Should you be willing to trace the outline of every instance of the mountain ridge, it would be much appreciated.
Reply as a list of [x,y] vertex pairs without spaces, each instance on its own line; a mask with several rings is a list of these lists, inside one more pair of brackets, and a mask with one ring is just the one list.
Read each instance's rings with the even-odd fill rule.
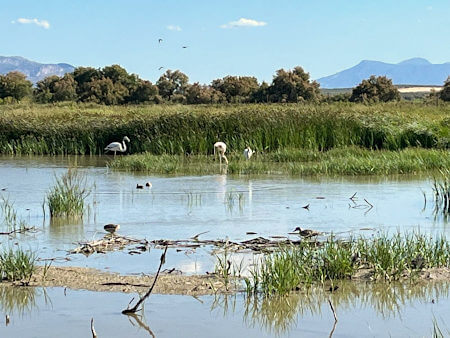
[[399,85],[405,84],[418,85],[429,85],[433,86],[442,85],[450,74],[450,62],[439,64],[432,64],[427,59],[421,58],[412,58],[396,63],[390,63],[373,60],[363,60],[354,66],[329,76],[323,77],[316,80],[324,89],[339,88],[351,88],[356,86],[363,80],[368,78],[372,75],[381,76],[386,76],[392,80],[394,84]]

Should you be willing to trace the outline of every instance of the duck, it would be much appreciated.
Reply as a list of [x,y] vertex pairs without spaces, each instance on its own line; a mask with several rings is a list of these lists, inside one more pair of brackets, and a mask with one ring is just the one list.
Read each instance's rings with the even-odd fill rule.
[[120,226],[119,224],[107,224],[104,226],[104,230],[112,234],[114,234],[118,229],[119,231]]
[[303,237],[312,237],[317,236],[322,234],[321,232],[313,230],[307,229],[303,229],[300,227],[296,227],[293,231],[293,232],[297,232],[298,230],[298,234]]
[[137,184],[136,187],[136,189],[142,189],[145,187],[143,185]]
[[150,182],[146,182],[145,186],[151,188],[152,187],[152,183]]

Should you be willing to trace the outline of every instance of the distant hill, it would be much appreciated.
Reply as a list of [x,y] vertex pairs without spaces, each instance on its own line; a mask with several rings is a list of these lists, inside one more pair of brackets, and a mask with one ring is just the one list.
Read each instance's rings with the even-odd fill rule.
[[441,86],[450,74],[450,62],[439,64],[431,64],[428,60],[421,58],[413,58],[396,64],[385,63],[383,62],[366,60],[362,61],[357,65],[351,68],[344,70],[333,75],[317,79],[322,88],[351,88],[359,84],[364,79],[368,79],[371,75],[382,76],[386,76],[394,81],[392,82],[397,85],[403,84],[418,85],[437,85]]
[[28,60],[22,57],[18,56],[14,56],[8,57],[0,56],[0,74],[5,74],[12,71],[19,71],[25,74],[30,81],[34,83],[42,79],[51,75],[56,75],[61,76],[68,72],[72,72],[75,68],[71,65],[63,63],[53,64],[44,64]]

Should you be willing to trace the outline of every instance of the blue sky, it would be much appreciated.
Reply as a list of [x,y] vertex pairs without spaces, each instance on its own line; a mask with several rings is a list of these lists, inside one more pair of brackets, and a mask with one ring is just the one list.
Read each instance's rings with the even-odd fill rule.
[[[423,57],[434,63],[450,62],[450,0],[388,0],[371,1],[359,0],[273,1],[235,0],[223,1],[127,0],[80,0],[12,1],[0,0],[0,56],[19,55],[38,62],[49,63],[63,62],[78,66],[102,67],[106,65],[119,64],[142,78],[155,82],[166,69],[179,69],[188,75],[191,82],[209,83],[214,79],[229,75],[250,75],[270,82],[276,70],[282,68],[288,69],[299,65],[309,72],[313,79],[332,74],[356,64],[365,59],[396,63],[412,57]],[[158,38],[164,41],[158,44]]]

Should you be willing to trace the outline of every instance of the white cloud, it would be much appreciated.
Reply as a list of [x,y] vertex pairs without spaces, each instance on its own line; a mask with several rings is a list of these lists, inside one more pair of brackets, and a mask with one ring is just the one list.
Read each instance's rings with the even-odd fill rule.
[[168,30],[175,31],[180,31],[182,30],[180,26],[174,25],[169,25],[166,27]]
[[43,28],[48,29],[50,28],[50,23],[46,20],[39,20],[35,18],[33,19],[22,18],[18,18],[16,21],[12,21],[13,24],[17,23],[15,22],[22,24],[34,24]]
[[254,27],[263,26],[267,25],[267,23],[263,21],[258,21],[251,19],[243,18],[241,18],[237,21],[233,21],[226,24],[221,25],[220,27],[226,29],[226,28],[245,27]]

